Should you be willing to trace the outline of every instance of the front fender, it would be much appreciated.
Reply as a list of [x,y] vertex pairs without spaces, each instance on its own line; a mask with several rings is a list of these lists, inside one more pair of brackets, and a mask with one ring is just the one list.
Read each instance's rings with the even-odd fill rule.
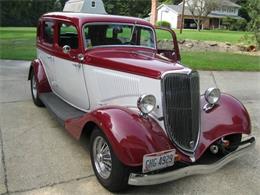
[[[211,144],[222,137],[227,135],[234,134],[251,134],[251,124],[249,115],[246,109],[241,102],[230,95],[226,94],[222,94],[219,103],[211,111],[207,112],[201,109],[201,135],[198,147],[196,151],[196,159],[198,159]],[[206,103],[204,96],[201,96],[201,106],[203,107]]]
[[50,92],[52,91],[48,80],[42,63],[39,59],[36,59],[31,62],[31,66],[29,71],[28,80],[32,79],[31,78],[32,73],[34,73],[37,85],[38,92],[39,94],[42,93]]
[[65,126],[70,132],[74,137],[79,139],[81,132],[85,124],[91,121],[95,123],[104,133],[108,139],[116,155],[121,162],[126,165],[131,166],[138,166],[142,165],[143,157],[145,154],[168,150],[174,148],[167,136],[161,128],[153,119],[149,117],[145,118],[140,116],[137,112],[126,108],[116,106],[118,107],[105,107],[94,111],[85,115],[84,117],[77,120],[69,120],[65,122]]
[[[144,118],[134,111],[123,107],[115,106],[106,107],[100,108],[89,113],[78,119],[70,119],[65,122],[65,128],[77,139],[79,139],[83,130],[85,125],[90,122],[95,123],[104,133],[108,139],[116,155],[121,162],[129,166],[138,166],[142,165],[143,157],[146,154],[167,150],[175,148],[177,153],[182,161],[191,162],[191,160],[187,155],[183,153],[174,146],[158,123],[151,118]],[[201,133],[197,148],[194,155],[195,159],[199,159],[211,144],[222,137],[227,135],[240,133],[243,134],[251,134],[251,127],[249,115],[245,108],[238,100],[231,96],[226,94],[222,94],[221,99],[218,105],[213,108],[210,112],[201,111]],[[202,96],[201,101],[202,106],[206,104],[206,102]]]

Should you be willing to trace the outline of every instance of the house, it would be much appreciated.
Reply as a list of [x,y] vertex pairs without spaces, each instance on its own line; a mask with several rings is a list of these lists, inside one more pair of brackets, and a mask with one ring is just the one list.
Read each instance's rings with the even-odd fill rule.
[[[205,19],[202,25],[202,29],[211,29],[220,28],[222,23],[222,19],[226,17],[230,17],[236,19],[240,19],[242,18],[238,16],[238,12],[241,6],[238,5],[228,0],[222,0],[222,1],[221,5],[209,14]],[[158,12],[157,21],[166,21],[170,23],[172,28],[180,28],[181,24],[181,17],[182,13],[183,3],[178,4],[180,5],[165,4],[161,4],[157,9]],[[187,6],[188,5],[185,5],[184,20],[184,28],[191,29],[196,29],[197,27],[196,23],[195,23],[192,15]]]
[[64,12],[78,12],[82,13],[99,14],[107,14],[107,13],[105,9],[104,4],[102,0],[68,0],[65,5],[63,11]]

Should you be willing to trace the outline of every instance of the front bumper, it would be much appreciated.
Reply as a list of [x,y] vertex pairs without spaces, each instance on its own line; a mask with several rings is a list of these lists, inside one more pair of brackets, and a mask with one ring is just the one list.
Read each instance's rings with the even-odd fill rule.
[[221,168],[228,163],[234,160],[247,153],[254,148],[255,142],[255,138],[251,136],[245,140],[243,145],[241,146],[235,151],[223,157],[223,158],[212,164],[202,165],[191,165],[184,168],[181,168],[173,171],[155,174],[141,174],[131,173],[129,177],[128,184],[130,185],[141,186],[159,184],[164,183],[182,178],[188,176],[200,174],[208,174],[216,171]]

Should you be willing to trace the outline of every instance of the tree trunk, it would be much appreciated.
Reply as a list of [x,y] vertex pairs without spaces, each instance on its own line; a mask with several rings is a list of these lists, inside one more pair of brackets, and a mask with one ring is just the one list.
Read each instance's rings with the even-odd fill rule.
[[157,10],[158,0],[151,0],[151,12],[150,21],[154,26],[156,24],[157,20]]
[[197,30],[200,31],[200,29],[201,21],[199,17],[198,19],[197,26]]

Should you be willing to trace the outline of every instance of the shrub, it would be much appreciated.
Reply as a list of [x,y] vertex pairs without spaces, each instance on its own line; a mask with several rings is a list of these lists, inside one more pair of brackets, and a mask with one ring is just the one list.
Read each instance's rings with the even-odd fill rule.
[[165,21],[159,21],[155,24],[158,26],[167,28],[171,28],[171,24],[169,22]]
[[223,24],[226,28],[226,29],[230,30],[239,31],[245,31],[247,27],[247,21],[244,19],[233,19],[229,17],[227,17],[223,19]]

